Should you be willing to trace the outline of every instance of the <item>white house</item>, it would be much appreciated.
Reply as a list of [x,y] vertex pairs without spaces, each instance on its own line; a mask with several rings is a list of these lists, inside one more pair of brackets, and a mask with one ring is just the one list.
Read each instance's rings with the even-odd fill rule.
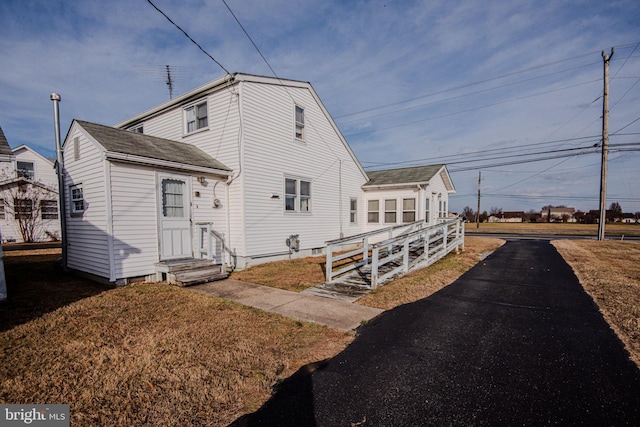
[[[67,255],[69,267],[120,283],[132,278],[158,279],[175,260],[207,258],[239,268],[275,259],[321,253],[327,240],[410,221],[446,217],[449,194],[455,191],[444,165],[366,173],[311,85],[305,82],[233,73],[218,79],[112,127],[74,120],[63,144],[68,237]],[[374,219],[373,200],[385,208]],[[392,216],[392,198],[395,202],[396,216]]]
[[22,242],[26,239],[30,241],[43,241],[56,240],[60,238],[60,225],[58,203],[57,180],[52,161],[44,157],[25,145],[20,146],[11,150],[3,133],[0,128],[0,227],[2,231],[2,241],[7,242]]

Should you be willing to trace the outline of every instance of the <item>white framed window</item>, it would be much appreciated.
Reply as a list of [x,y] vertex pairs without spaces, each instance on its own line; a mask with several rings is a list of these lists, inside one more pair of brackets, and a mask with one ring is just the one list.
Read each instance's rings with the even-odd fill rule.
[[83,193],[83,188],[81,184],[73,185],[69,187],[70,204],[70,208],[71,216],[79,216],[83,214],[85,210],[85,205]]
[[299,140],[304,140],[305,134],[304,130],[305,124],[304,114],[304,110],[302,107],[295,105],[295,138]]
[[367,221],[369,223],[379,223],[379,200],[369,200],[368,202]]
[[431,221],[430,206],[430,199],[428,196],[425,200],[425,221],[428,223],[432,222]]
[[303,213],[311,211],[311,181],[309,180],[294,178],[285,178],[285,212],[299,212]]
[[51,220],[52,219],[58,219],[59,215],[58,210],[58,205],[56,200],[42,200],[40,203],[41,217],[43,220],[47,219]]
[[199,130],[208,128],[208,115],[207,102],[203,101],[192,105],[184,109],[185,131],[186,134],[192,133]]
[[412,198],[406,199],[406,197],[403,201],[403,214],[402,222],[407,223],[416,221],[416,199]]
[[34,162],[17,161],[16,168],[17,178],[23,177],[33,181],[34,178]]
[[5,219],[5,201],[4,199],[0,199],[0,219]]
[[142,124],[135,126],[128,129],[130,131],[135,133],[139,133],[143,134],[144,133],[144,129],[143,124]]
[[15,219],[27,219],[33,217],[33,200],[29,199],[24,199],[14,198],[14,215]]
[[357,222],[357,198],[351,198],[350,201],[350,223],[352,224],[356,224]]
[[397,200],[395,199],[386,199],[385,202],[385,223],[396,223],[397,221]]

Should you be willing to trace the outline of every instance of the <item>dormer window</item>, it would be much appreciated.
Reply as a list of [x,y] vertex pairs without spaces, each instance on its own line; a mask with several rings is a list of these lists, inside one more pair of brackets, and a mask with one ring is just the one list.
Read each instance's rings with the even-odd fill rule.
[[16,168],[17,178],[22,178],[20,177],[26,178],[30,180],[34,180],[34,163],[32,162],[17,161]]
[[144,129],[142,124],[141,124],[134,127],[127,129],[130,131],[135,133],[139,133],[143,134],[144,133]]
[[184,109],[185,125],[185,130],[187,134],[194,132],[198,130],[208,128],[208,115],[207,102],[205,101],[200,103],[192,105]]
[[304,109],[296,105],[295,108],[295,138],[299,140],[304,140],[304,125],[305,127],[304,118]]

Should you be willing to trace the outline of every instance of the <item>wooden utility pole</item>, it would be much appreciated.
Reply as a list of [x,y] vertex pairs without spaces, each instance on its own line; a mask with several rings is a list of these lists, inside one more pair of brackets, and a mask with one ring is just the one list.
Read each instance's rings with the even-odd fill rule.
[[612,47],[610,55],[606,55],[604,51],[602,51],[603,64],[604,68],[603,112],[602,121],[602,148],[601,169],[600,192],[600,212],[598,230],[598,240],[602,242],[605,238],[606,204],[606,198],[608,150],[608,107],[609,77],[609,63],[614,53],[614,48]]
[[481,171],[479,171],[478,181],[477,196],[477,204],[476,223],[476,228],[479,228],[480,218],[480,195],[481,175]]

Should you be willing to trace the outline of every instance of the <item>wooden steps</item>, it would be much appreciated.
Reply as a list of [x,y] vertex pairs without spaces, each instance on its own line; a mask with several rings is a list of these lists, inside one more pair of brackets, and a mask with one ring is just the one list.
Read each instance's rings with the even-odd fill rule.
[[203,259],[187,259],[185,260],[176,260],[160,262],[155,264],[158,278],[160,282],[165,280],[170,284],[178,286],[190,286],[224,279],[228,277],[225,267],[211,260]]

